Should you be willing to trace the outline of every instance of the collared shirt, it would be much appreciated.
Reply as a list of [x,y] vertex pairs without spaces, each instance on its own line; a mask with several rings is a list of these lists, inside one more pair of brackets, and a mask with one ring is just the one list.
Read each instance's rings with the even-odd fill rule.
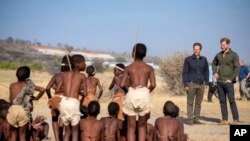
[[208,84],[209,80],[209,76],[208,63],[206,57],[201,56],[198,58],[194,55],[187,57],[185,60],[183,68],[183,83],[186,88],[188,82],[199,83],[203,83]]
[[209,82],[213,82],[213,72],[212,67],[213,66],[209,65]]
[[239,71],[239,75],[238,78],[239,76],[239,81],[241,81],[246,78],[249,72],[249,70],[247,66],[243,65],[244,66],[241,66]]
[[229,50],[225,55],[223,52],[219,52],[215,57],[212,63],[213,72],[218,74],[219,75],[218,82],[224,82],[228,80],[232,80],[230,81],[235,82],[237,75],[238,77],[239,71],[239,58],[237,54],[230,49]]

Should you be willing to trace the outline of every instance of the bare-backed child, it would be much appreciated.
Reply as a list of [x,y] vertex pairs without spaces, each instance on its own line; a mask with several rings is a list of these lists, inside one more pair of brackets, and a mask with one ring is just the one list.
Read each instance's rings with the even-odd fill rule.
[[188,139],[184,133],[184,128],[183,124],[180,120],[176,118],[178,116],[179,112],[179,108],[171,101],[167,101],[164,105],[163,109],[164,117],[157,118],[155,122],[155,132],[154,141],[184,141]]
[[[10,96],[9,98],[11,105],[8,111],[7,117],[6,117],[8,122],[11,126],[11,135],[10,140],[14,141],[17,139],[17,135],[20,139],[20,141],[25,141],[26,139],[26,131],[31,123],[32,122],[33,100],[37,100],[44,94],[45,90],[44,88],[35,85],[31,79],[29,79],[30,75],[30,68],[26,66],[22,66],[17,69],[16,74],[18,81],[11,84],[10,85]],[[34,96],[35,91],[36,91],[40,92],[39,93],[35,98]]]
[[[100,99],[102,95],[103,91],[103,89],[98,78],[94,77],[96,72],[96,71],[95,67],[91,65],[86,68],[86,72],[88,75],[87,79],[86,77],[86,83],[87,95],[88,96],[84,97],[83,105],[88,106],[88,104],[92,101],[96,101]],[[96,91],[98,86],[99,90],[99,94],[97,98],[96,96]]]
[[108,105],[108,109],[109,115],[108,117],[104,117],[100,119],[104,124],[105,126],[105,139],[103,140],[108,141],[119,141],[120,139],[120,133],[121,123],[117,118],[119,110],[119,105],[117,103],[113,102],[112,102]]
[[[71,65],[72,64],[71,60],[71,56],[67,55],[69,56],[65,56],[62,58],[61,67],[61,72],[58,73],[53,76],[49,82],[46,87],[46,92],[48,96],[48,98],[52,98],[50,89],[53,88],[55,91],[54,95],[62,95],[63,93],[63,88],[59,88],[61,89],[58,91],[56,91],[57,87],[58,87],[59,83],[63,81],[62,74],[67,71],[70,71]],[[51,110],[52,118],[52,126],[55,138],[56,141],[59,141],[59,136],[61,141],[62,139],[63,141],[63,127],[61,123],[60,124],[60,129],[59,126],[59,114],[60,114],[58,110],[56,108],[55,110]]]
[[48,119],[44,116],[38,116],[33,120],[32,125],[32,135],[33,141],[40,141],[44,139],[48,139],[49,128],[49,124],[44,120]]
[[84,71],[85,69],[85,58],[81,55],[73,55],[72,57],[73,69],[72,71],[64,72],[62,76],[63,81],[60,82],[57,88],[57,91],[60,91],[61,88],[63,88],[63,96],[55,96],[52,98],[50,103],[58,103],[53,106],[50,107],[54,108],[52,107],[59,109],[60,113],[60,117],[62,122],[65,127],[64,141],[66,141],[70,140],[70,136],[72,136],[72,141],[78,141],[78,130],[81,113],[80,112],[80,107],[79,94],[80,96],[82,90],[84,91],[84,95],[86,93],[86,89],[85,80],[86,78],[84,74],[80,73],[80,71]]
[[81,141],[99,141],[104,139],[104,126],[105,126],[103,122],[99,120],[97,120],[97,117],[100,112],[100,105],[97,101],[93,101],[89,103],[88,108],[88,117],[85,119],[81,119],[80,123],[80,127]]
[[[146,116],[150,111],[150,91],[151,93],[156,86],[155,77],[155,76],[153,68],[144,62],[143,59],[146,55],[146,50],[147,50],[145,45],[141,43],[139,43],[134,46],[132,55],[133,53],[134,62],[125,68],[125,69],[122,80],[121,85],[122,88],[126,88],[127,81],[129,81],[130,86],[126,95],[125,103],[124,105],[123,112],[127,115],[128,121],[128,127],[127,140],[132,141],[136,140],[135,139],[136,120],[136,116],[139,115],[138,133],[139,137],[139,141],[145,141],[146,139]],[[150,82],[150,85],[148,85],[148,82]]]
[[10,137],[10,126],[7,121],[6,117],[8,112],[9,106],[10,108],[10,103],[4,100],[5,99],[0,99],[0,141],[7,141]]
[[123,103],[125,98],[125,93],[123,89],[122,89],[120,85],[122,80],[123,73],[125,68],[125,65],[120,63],[116,64],[116,65],[114,69],[114,76],[112,81],[109,87],[109,90],[115,89],[114,90],[113,102],[115,102],[119,104],[119,110],[118,119],[123,120],[124,120],[123,111],[122,112],[123,107]]

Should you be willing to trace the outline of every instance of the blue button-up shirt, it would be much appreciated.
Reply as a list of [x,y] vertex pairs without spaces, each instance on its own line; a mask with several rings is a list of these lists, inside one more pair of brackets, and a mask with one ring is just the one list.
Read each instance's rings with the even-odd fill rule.
[[194,55],[187,57],[185,60],[183,68],[183,83],[186,88],[188,82],[199,83],[203,83],[208,84],[209,82],[209,76],[208,63],[206,57],[201,56],[198,58]]
[[239,81],[241,81],[245,78],[246,78],[249,72],[249,70],[247,66],[243,65],[244,66],[241,66],[239,71],[239,75],[238,78],[239,76]]

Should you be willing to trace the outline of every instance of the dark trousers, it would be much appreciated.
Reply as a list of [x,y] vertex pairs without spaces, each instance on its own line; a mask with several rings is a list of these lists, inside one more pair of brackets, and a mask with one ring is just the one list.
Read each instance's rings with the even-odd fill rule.
[[208,101],[212,101],[212,97],[216,92],[217,86],[212,83],[214,82],[209,82],[208,96],[208,98],[207,96]]
[[228,114],[227,105],[227,101],[226,97],[228,97],[230,105],[231,110],[233,117],[234,120],[239,120],[239,116],[237,106],[235,101],[234,92],[234,87],[233,83],[223,83],[219,82],[217,87],[219,96],[218,94],[221,110],[222,115],[222,119],[224,120],[228,120]]
[[201,104],[203,99],[204,93],[204,86],[205,85],[201,84],[188,83],[188,88],[189,88],[187,96],[187,115],[188,119],[199,119],[200,115],[201,108]]

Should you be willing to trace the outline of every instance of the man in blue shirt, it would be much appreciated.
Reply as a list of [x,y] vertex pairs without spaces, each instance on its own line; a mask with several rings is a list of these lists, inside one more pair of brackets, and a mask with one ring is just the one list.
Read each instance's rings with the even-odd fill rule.
[[199,120],[201,108],[201,104],[203,99],[204,93],[204,84],[208,85],[209,77],[208,63],[206,57],[204,57],[200,55],[202,47],[203,46],[199,43],[194,43],[193,48],[193,50],[194,54],[186,58],[184,63],[183,72],[183,81],[185,89],[187,93],[187,110],[188,124],[192,124],[196,123],[197,124],[202,124]]
[[246,96],[248,101],[250,101],[250,95],[246,87],[246,83],[248,79],[249,77],[250,79],[250,73],[248,67],[246,66],[245,65],[243,60],[241,60],[239,61],[240,65],[239,76],[238,75],[240,87],[239,89],[240,91],[240,96],[241,96],[240,100],[242,100],[242,97],[245,96]]
[[213,72],[211,64],[209,67],[209,82],[208,97],[207,98],[208,102],[212,102],[212,96],[214,95],[218,98],[216,82],[213,80]]

